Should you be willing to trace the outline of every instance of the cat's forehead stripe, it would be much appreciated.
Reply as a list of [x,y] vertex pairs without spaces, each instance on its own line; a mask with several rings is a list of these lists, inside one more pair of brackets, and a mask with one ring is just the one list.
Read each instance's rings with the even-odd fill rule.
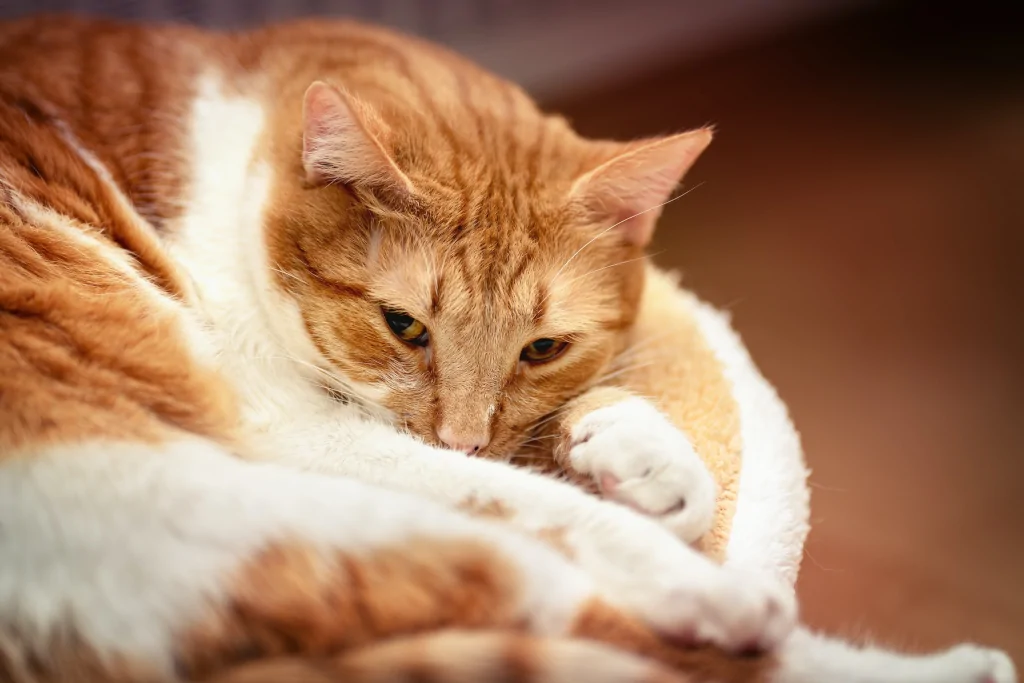
[[533,321],[535,325],[540,325],[544,318],[547,311],[548,293],[548,288],[545,286],[539,286],[537,290],[533,308]]
[[443,297],[444,275],[443,271],[439,271],[433,281],[431,289],[431,309],[432,315],[437,316],[441,310]]

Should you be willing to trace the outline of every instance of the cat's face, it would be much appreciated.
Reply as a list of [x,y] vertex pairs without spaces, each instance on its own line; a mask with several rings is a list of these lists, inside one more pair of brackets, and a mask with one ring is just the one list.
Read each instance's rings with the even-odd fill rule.
[[332,373],[348,381],[348,390],[391,411],[404,426],[427,441],[498,458],[512,453],[532,425],[598,378],[622,343],[622,332],[632,323],[643,283],[643,252],[660,205],[710,138],[705,131],[640,145],[621,146],[580,140],[561,122],[530,111],[525,122],[486,121],[491,130],[448,130],[446,145],[430,150],[430,134],[416,118],[387,126],[366,106],[327,86],[314,85],[306,95],[302,176],[289,187],[268,220],[272,266],[286,273],[277,280],[297,301],[310,336]]

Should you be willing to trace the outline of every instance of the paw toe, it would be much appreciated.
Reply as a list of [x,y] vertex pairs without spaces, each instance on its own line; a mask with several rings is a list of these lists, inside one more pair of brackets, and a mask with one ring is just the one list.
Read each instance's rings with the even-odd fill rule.
[[614,497],[619,488],[621,481],[614,475],[606,472],[602,472],[597,476],[598,484],[603,495],[607,497]]
[[678,537],[687,542],[694,542],[709,531],[713,523],[716,509],[714,481],[708,477],[706,481],[696,481],[691,477],[681,478],[660,470],[649,469],[640,476],[625,478],[607,471],[599,471],[594,476],[603,497],[627,506],[645,515],[657,518]]

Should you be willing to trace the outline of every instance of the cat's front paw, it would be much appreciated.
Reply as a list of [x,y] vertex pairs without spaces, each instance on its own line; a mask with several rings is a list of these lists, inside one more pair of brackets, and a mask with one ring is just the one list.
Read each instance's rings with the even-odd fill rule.
[[640,398],[631,398],[587,414],[570,429],[567,446],[569,463],[576,472],[592,478],[598,485],[604,497],[627,505],[646,515],[655,517],[679,537],[688,542],[695,541],[710,529],[715,515],[717,489],[715,481],[691,445],[687,437],[650,403]]
[[663,592],[646,612],[652,624],[664,634],[685,645],[710,644],[734,653],[770,651],[782,643],[792,631],[796,623],[796,604],[790,592],[767,579],[726,568],[716,568],[717,571],[692,575],[673,589]]

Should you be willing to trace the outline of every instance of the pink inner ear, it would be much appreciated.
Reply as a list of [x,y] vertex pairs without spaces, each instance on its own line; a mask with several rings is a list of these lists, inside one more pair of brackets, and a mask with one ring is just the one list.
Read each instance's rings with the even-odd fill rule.
[[303,111],[303,163],[308,182],[322,184],[336,181],[402,190],[410,193],[414,190],[411,181],[397,166],[380,143],[367,128],[367,118],[372,116],[369,111],[363,112],[352,100],[330,85],[319,81],[313,83],[305,93]]
[[571,194],[589,210],[612,222],[628,242],[643,247],[650,243],[663,204],[668,201],[682,178],[710,142],[712,133],[707,129],[701,129],[658,140],[620,154],[582,177],[575,184]]

